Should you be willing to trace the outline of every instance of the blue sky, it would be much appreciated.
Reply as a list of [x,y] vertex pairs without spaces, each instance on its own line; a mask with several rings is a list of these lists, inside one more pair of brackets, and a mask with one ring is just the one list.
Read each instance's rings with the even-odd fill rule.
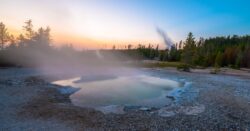
[[203,37],[209,37],[225,35],[231,35],[235,34],[240,35],[250,34],[250,0],[59,0],[1,0],[0,9],[0,21],[2,21],[13,31],[20,32],[24,21],[28,19],[32,19],[36,28],[48,25],[52,28],[54,42],[59,43],[66,43],[68,42],[85,47],[95,47],[108,43],[115,44],[113,43],[121,44],[145,42],[146,43],[162,43],[161,39],[156,32],[156,26],[166,31],[171,38],[176,42],[182,40],[184,40],[188,32],[193,32],[196,38]]
[[134,15],[136,13],[139,17],[143,17],[147,21],[154,24],[164,29],[169,33],[173,32],[174,35],[180,35],[176,37],[179,39],[183,39],[189,30],[198,36],[205,36],[203,37],[222,35],[228,35],[237,34],[242,35],[250,33],[250,0],[127,0],[122,2],[113,0],[107,3],[103,2],[105,6],[111,4],[110,8],[122,6],[121,9],[128,10],[132,10]]

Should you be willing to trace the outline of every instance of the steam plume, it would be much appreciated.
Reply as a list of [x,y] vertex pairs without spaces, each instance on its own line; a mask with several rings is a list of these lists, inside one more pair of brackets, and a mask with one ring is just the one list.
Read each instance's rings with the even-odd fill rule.
[[172,48],[170,47],[174,45],[174,43],[173,42],[166,32],[158,27],[157,26],[156,30],[159,35],[163,38],[164,42],[168,49]]

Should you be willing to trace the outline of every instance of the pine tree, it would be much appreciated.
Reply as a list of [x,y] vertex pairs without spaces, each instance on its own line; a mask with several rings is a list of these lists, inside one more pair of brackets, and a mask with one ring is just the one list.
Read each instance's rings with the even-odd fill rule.
[[9,40],[9,35],[7,31],[7,29],[3,23],[1,21],[0,23],[0,49],[2,49],[3,50],[5,46],[5,45]]
[[195,43],[195,38],[194,38],[192,33],[190,32],[188,35],[187,40],[186,38],[184,49],[183,47],[183,52],[181,57],[182,61],[189,64],[193,64],[193,60],[192,59],[194,55],[196,46]]
[[217,53],[215,60],[215,66],[217,67],[221,67],[222,65],[223,55],[220,51],[219,53]]
[[25,34],[27,38],[27,39],[31,40],[35,34],[34,30],[33,32],[33,27],[32,20],[30,19],[26,21],[25,22],[25,26],[23,26],[23,27],[26,32],[26,34]]

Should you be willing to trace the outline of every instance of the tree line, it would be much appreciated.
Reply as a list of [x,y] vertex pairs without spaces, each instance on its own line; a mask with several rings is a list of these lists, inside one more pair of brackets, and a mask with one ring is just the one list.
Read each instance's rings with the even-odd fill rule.
[[170,47],[171,49],[159,50],[157,45],[156,49],[149,45],[148,47],[144,46],[138,46],[137,50],[146,59],[165,61],[169,61],[182,62],[190,65],[197,66],[207,67],[211,66],[220,67],[230,67],[235,68],[246,67],[250,67],[250,35],[241,36],[233,35],[234,36],[211,37],[206,39],[202,38],[196,40],[192,33],[190,32],[187,37],[185,41],[181,41]]
[[[210,66],[223,67],[227,66],[228,67],[238,68],[245,67],[250,67],[250,35],[240,36],[235,35],[231,36],[213,37],[203,39],[205,38],[199,38],[197,41],[191,32],[189,32],[185,40],[180,42],[173,45],[169,48],[164,50],[159,50],[159,45],[155,46],[149,44],[148,46],[143,45],[139,45],[133,49],[131,45],[126,46],[126,49],[116,49],[114,45],[113,49],[104,51],[105,52],[112,52],[118,54],[129,56],[130,58],[143,59],[155,60],[164,61],[168,61],[181,62],[196,66],[208,67]],[[24,65],[30,60],[37,59],[43,54],[51,54],[61,56],[62,54],[57,52],[71,52],[79,53],[79,51],[74,51],[73,47],[69,45],[64,46],[59,50],[53,47],[51,43],[52,39],[50,33],[51,29],[48,27],[45,28],[41,27],[36,32],[33,28],[32,20],[26,20],[23,27],[25,33],[15,37],[9,33],[5,25],[0,21],[0,65],[10,65],[14,63],[18,63]],[[90,53],[85,51],[84,56],[88,56]],[[83,58],[83,53],[78,56]]]
[[7,28],[4,23],[0,22],[0,66],[21,66],[25,67],[30,66],[36,66],[45,61],[45,59],[47,63],[52,62],[52,58],[56,56],[57,56],[57,58],[60,56],[66,58],[59,52],[66,51],[72,51],[73,53],[73,48],[69,45],[64,46],[59,50],[54,47],[51,43],[52,39],[50,34],[51,30],[50,27],[41,27],[37,29],[39,30],[34,30],[32,20],[28,20],[24,22],[24,26],[23,27],[24,33],[19,35],[16,37],[9,33]]
[[40,46],[49,47],[50,45],[51,40],[50,35],[50,28],[48,27],[45,28],[41,27],[36,31],[33,30],[33,27],[32,20],[27,20],[24,25],[23,28],[25,32],[25,34],[20,34],[16,39],[13,35],[9,34],[9,33],[5,25],[1,21],[0,24],[0,45],[1,45],[0,49],[1,51],[10,49],[11,48],[20,47],[20,48],[32,46]]

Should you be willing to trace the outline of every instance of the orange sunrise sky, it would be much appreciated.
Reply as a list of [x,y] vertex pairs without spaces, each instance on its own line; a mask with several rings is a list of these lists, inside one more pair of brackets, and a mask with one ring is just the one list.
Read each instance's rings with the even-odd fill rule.
[[[112,48],[113,44],[117,47],[123,46],[130,44],[134,45],[143,44],[147,45],[150,43],[155,45],[159,44],[161,48],[165,48],[162,38],[157,34],[156,29],[158,27],[165,31],[169,36],[173,42],[177,42],[186,38],[188,32],[193,32],[193,33],[197,39],[202,36],[206,38],[209,37],[225,35],[231,35],[235,34],[240,35],[248,34],[250,28],[248,7],[243,5],[249,5],[247,4],[236,4],[232,0],[211,1],[207,0],[203,1],[191,0],[178,0],[174,1],[170,0],[88,0],[0,0],[0,21],[4,23],[7,27],[9,32],[15,35],[23,33],[22,27],[25,21],[29,19],[33,20],[34,29],[49,26],[51,29],[52,43],[58,46],[64,44],[73,44],[75,48],[79,49],[106,48]],[[237,10],[233,10],[231,9],[237,6]],[[225,1],[229,4],[224,5]]]

